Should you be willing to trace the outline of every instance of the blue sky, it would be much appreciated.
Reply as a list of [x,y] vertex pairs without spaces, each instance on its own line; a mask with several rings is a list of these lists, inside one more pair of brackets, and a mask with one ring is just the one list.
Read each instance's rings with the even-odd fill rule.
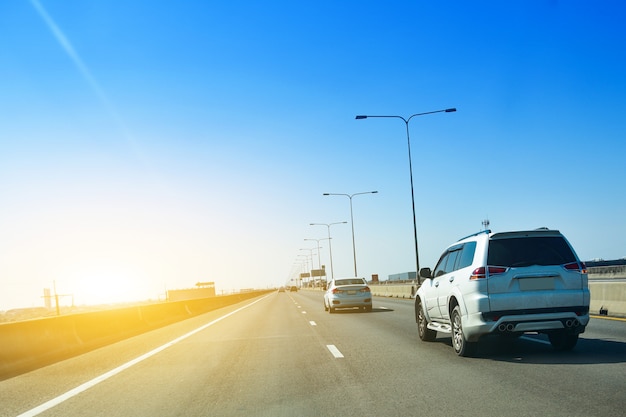
[[[626,257],[624,138],[626,134],[626,6],[620,1],[351,2],[149,1],[8,0],[0,3],[0,207],[0,309],[41,305],[43,289],[56,284],[59,293],[74,295],[76,304],[160,298],[167,289],[192,287],[197,281],[215,281],[218,291],[283,285],[301,265],[315,243],[304,239],[325,239],[327,228],[308,224],[350,221],[349,199],[322,193],[356,193],[375,190],[379,193],[353,197],[358,275],[385,277],[415,269],[406,129],[401,119],[354,119],[357,114],[405,116],[456,106],[459,111],[415,117],[410,123],[421,266],[433,266],[443,248],[456,239],[480,230],[486,218],[495,232],[549,226],[566,234],[582,259]],[[334,275],[353,275],[350,224],[331,226]],[[329,266],[327,241],[321,241],[321,263]]]

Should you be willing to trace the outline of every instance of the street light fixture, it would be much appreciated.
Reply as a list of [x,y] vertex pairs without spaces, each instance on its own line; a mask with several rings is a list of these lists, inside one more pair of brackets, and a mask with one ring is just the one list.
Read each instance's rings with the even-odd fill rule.
[[322,248],[319,243],[322,240],[327,240],[330,238],[313,239],[315,238],[305,238],[304,241],[315,241],[317,242],[318,258],[318,269],[321,269],[320,250]]
[[456,108],[448,108],[439,110],[414,114],[406,118],[396,115],[358,115],[354,118],[358,120],[369,118],[396,118],[400,119],[405,123],[407,139],[409,164],[412,205],[413,222],[414,230],[415,255],[416,263],[416,278],[419,284],[420,283],[419,272],[419,256],[418,251],[417,228],[415,210],[415,204],[413,180],[412,163],[409,130],[409,122],[413,117],[443,112],[447,113],[456,112]]
[[375,194],[379,191],[370,191],[368,192],[363,192],[351,194],[335,193],[324,193],[323,196],[345,196],[349,198],[350,202],[350,214],[351,218],[352,236],[353,255],[354,267],[354,277],[358,277],[357,271],[356,254],[355,245],[354,224],[353,219],[352,198],[357,195],[370,194]]
[[330,233],[330,226],[338,224],[345,224],[348,222],[344,221],[343,222],[327,223],[310,223],[310,225],[320,225],[325,226],[327,227],[329,244],[329,254],[331,270],[331,279],[334,279],[333,263],[332,258],[331,236]]
[[312,278],[311,273],[311,272],[314,268],[312,251],[317,250],[317,248],[300,248],[300,250],[305,250],[310,251],[308,256],[307,254],[307,262],[309,258],[311,263],[310,265],[310,269],[307,271],[309,274],[309,286]]

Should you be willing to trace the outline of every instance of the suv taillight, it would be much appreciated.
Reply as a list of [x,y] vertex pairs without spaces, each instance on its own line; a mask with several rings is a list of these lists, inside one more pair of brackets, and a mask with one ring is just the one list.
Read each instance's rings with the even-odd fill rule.
[[587,273],[587,269],[585,264],[581,262],[580,264],[577,262],[573,262],[563,265],[563,267],[567,270],[572,271],[576,271],[580,272],[584,274]]
[[489,267],[480,267],[475,269],[470,276],[470,280],[486,279],[487,275],[491,276],[501,274],[506,272],[507,268],[503,267],[487,266]]
[[363,288],[358,291],[362,292],[370,292],[370,288],[366,286],[366,287]]

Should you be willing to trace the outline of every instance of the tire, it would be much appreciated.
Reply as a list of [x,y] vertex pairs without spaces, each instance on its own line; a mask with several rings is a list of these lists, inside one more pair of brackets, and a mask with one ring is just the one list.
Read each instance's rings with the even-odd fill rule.
[[324,311],[328,311],[328,307],[327,306],[326,301],[324,301]]
[[335,312],[335,308],[331,306],[329,306],[329,314],[333,314]]
[[365,306],[365,311],[368,312],[372,312],[372,306],[367,306],[366,308]]
[[466,357],[475,355],[477,348],[477,342],[468,342],[465,337],[462,327],[461,314],[459,306],[457,306],[453,309],[451,317],[452,337],[452,344],[456,354],[463,357]]
[[558,332],[552,332],[548,334],[549,340],[554,349],[561,351],[568,351],[573,349],[577,343],[580,334],[573,334],[563,331]]
[[434,341],[436,338],[437,332],[427,327],[428,322],[425,315],[421,302],[418,301],[416,304],[418,333],[419,337],[422,341]]

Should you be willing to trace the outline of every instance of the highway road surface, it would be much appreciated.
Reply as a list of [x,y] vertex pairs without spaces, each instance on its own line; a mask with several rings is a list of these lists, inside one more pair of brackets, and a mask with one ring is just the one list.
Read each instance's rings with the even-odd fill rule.
[[329,314],[323,310],[321,292],[301,291],[271,294],[231,306],[129,339],[29,373],[0,382],[0,416],[57,416],[62,417],[111,416],[153,417],[158,416],[342,416],[498,416],[626,416],[626,320],[593,319],[573,352],[554,352],[544,336],[530,335],[505,343],[497,338],[482,340],[477,358],[458,358],[452,350],[449,337],[440,336],[435,342],[420,342],[417,336],[412,300],[375,298],[372,313],[348,311]]

